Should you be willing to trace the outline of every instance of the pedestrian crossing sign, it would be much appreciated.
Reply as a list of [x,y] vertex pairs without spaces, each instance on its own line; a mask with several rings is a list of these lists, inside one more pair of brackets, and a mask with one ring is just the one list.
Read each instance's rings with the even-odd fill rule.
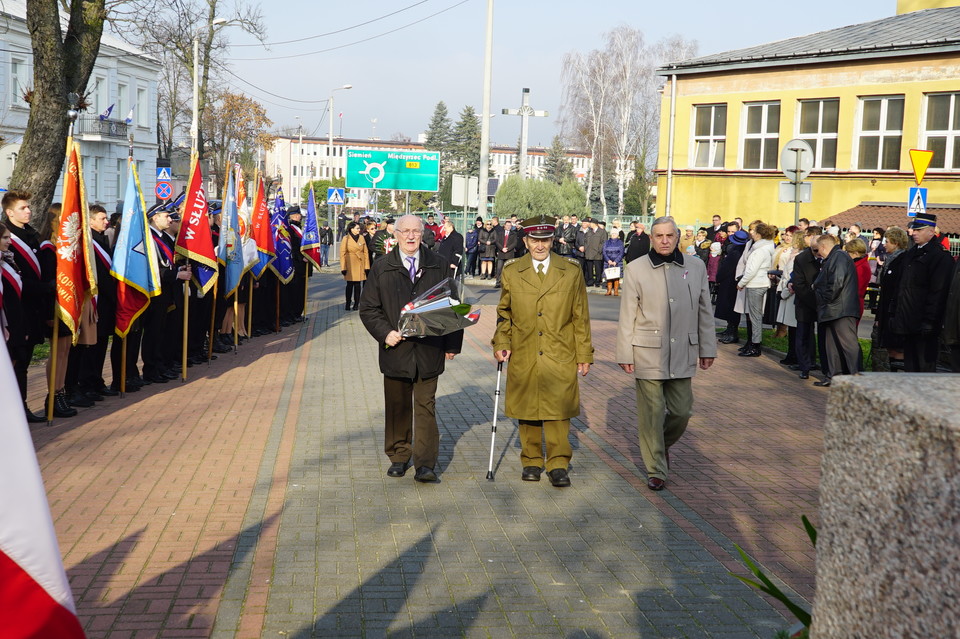
[[327,196],[326,201],[328,205],[344,205],[344,196],[345,190],[342,188],[331,188],[333,187],[327,189]]
[[157,167],[157,175],[156,182],[168,182],[172,179],[171,175],[171,171],[170,167]]
[[919,187],[912,187],[909,189],[908,212],[908,217],[916,217],[916,215],[926,213],[927,199],[927,188]]

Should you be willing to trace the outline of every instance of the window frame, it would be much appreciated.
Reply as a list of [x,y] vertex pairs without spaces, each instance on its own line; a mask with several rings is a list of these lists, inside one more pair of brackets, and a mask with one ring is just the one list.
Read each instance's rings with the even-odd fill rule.
[[[692,116],[690,126],[690,136],[689,165],[691,169],[724,171],[725,163],[727,136],[727,120],[729,113],[729,106],[727,102],[719,103],[696,104],[692,105]],[[696,131],[699,109],[710,109],[710,114],[708,119],[710,123],[710,132],[706,135],[697,135]],[[724,124],[723,133],[718,135],[715,131],[714,127],[716,120],[715,112],[717,108],[724,108],[723,120]],[[707,161],[706,165],[698,165],[698,148],[701,143],[708,144]],[[719,144],[723,144],[723,152],[717,153]]]
[[[777,171],[779,166],[780,144],[780,124],[782,120],[782,105],[780,100],[765,100],[759,101],[743,102],[741,112],[741,141],[740,150],[741,154],[740,165],[741,169],[747,171]],[[760,147],[759,166],[749,168],[746,163],[747,157],[747,143],[752,140],[760,140]],[[759,133],[747,133],[747,126],[750,108],[761,107],[761,120]],[[776,131],[772,132],[767,131],[770,107],[777,106],[778,111]],[[771,160],[764,155],[769,140],[775,140],[775,148],[773,160],[773,166],[765,166],[765,160]]]
[[[880,94],[878,95],[864,95],[858,96],[858,102],[854,140],[854,151],[851,156],[851,162],[857,171],[894,173],[901,170],[903,143],[903,119],[905,115],[905,94]],[[861,163],[861,148],[865,137],[879,137],[876,161],[876,168],[870,167],[864,168]],[[863,131],[865,104],[872,101],[880,101],[881,105],[879,117],[881,127],[877,130]],[[893,168],[882,168],[884,154],[885,139],[898,137],[900,141],[897,156],[897,166]],[[886,124],[889,108],[889,103],[893,100],[898,100],[902,102],[900,130],[886,129]]]
[[[822,98],[798,99],[796,105],[795,128],[795,138],[803,140],[811,144],[814,149],[814,161],[813,170],[820,171],[836,171],[839,142],[840,104],[840,98],[836,97]],[[818,103],[817,133],[801,133],[803,104]],[[824,106],[825,102],[837,102],[837,130],[832,132],[824,132],[823,128],[824,120]],[[825,140],[833,140],[837,146],[834,150],[833,166],[823,166],[823,149]]]
[[922,148],[927,149],[931,148],[929,141],[931,137],[946,137],[946,142],[944,152],[944,166],[939,167],[934,164],[935,158],[931,160],[928,172],[945,173],[960,172],[960,156],[955,166],[949,166],[954,157],[960,155],[960,126],[954,129],[932,130],[927,128],[930,98],[938,96],[950,96],[950,106],[947,119],[948,124],[960,120],[958,113],[960,109],[960,91],[937,91],[924,94],[921,117],[921,138]]

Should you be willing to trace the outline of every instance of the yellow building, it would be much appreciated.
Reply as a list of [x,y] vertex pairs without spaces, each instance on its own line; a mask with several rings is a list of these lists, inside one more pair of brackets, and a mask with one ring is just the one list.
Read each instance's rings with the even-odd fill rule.
[[786,181],[779,159],[783,145],[795,137],[808,141],[815,154],[813,168],[806,180],[812,184],[811,202],[800,205],[799,216],[818,221],[866,202],[903,202],[905,222],[909,186],[915,186],[909,149],[932,149],[934,158],[923,182],[930,203],[960,203],[960,49],[960,0],[900,0],[896,16],[777,42],[676,62],[657,70],[667,80],[663,91],[658,169],[659,213],[674,215],[681,224],[708,223],[714,213],[726,220],[762,218],[782,226],[794,223],[795,204],[779,201],[780,182]]

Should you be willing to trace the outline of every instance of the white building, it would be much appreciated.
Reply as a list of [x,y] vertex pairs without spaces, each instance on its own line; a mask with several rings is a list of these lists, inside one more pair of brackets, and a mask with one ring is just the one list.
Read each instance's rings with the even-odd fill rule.
[[[126,183],[129,135],[133,134],[133,149],[146,201],[152,202],[156,176],[157,140],[156,124],[157,82],[160,65],[141,51],[105,33],[102,38],[98,57],[87,87],[92,106],[78,118],[74,135],[80,144],[87,197],[90,203],[99,202],[111,212],[122,197]],[[24,0],[3,0],[0,7],[4,28],[0,34],[0,173],[0,186],[6,188],[16,163],[29,114],[29,105],[22,97],[33,85],[33,58],[30,37],[26,27],[26,8]],[[98,116],[112,105],[110,116],[103,121]],[[125,121],[132,108],[132,122],[128,125]],[[60,198],[59,185],[55,200]]]
[[[334,136],[332,148],[327,137],[304,137],[301,144],[299,136],[280,136],[275,138],[273,147],[267,150],[264,172],[281,179],[288,203],[298,203],[298,194],[303,186],[312,180],[344,177],[346,166],[346,149],[362,149],[400,151],[423,151],[426,147],[421,143],[341,138]],[[502,182],[509,174],[518,154],[517,147],[490,146],[490,167],[492,174]],[[592,158],[588,152],[568,150],[565,155],[570,162],[575,176],[582,182],[588,174]],[[528,170],[532,177],[542,177],[548,148],[530,147],[528,151]],[[367,190],[354,189],[361,206],[366,204]]]

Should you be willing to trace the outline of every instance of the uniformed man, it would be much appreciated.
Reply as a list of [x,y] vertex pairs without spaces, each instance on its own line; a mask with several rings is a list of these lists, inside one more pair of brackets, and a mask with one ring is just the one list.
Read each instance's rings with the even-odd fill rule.
[[[552,485],[556,487],[570,486],[568,468],[572,452],[569,437],[570,418],[579,414],[579,389],[577,374],[586,376],[593,361],[593,352],[586,290],[582,271],[577,260],[550,253],[555,231],[554,220],[538,215],[521,223],[525,232],[524,243],[528,251],[523,257],[508,261],[503,268],[497,326],[492,343],[497,361],[510,360],[507,376],[505,415],[518,419],[521,445],[522,481],[538,481],[545,466]],[[546,457],[543,448],[544,439],[546,443]]]

